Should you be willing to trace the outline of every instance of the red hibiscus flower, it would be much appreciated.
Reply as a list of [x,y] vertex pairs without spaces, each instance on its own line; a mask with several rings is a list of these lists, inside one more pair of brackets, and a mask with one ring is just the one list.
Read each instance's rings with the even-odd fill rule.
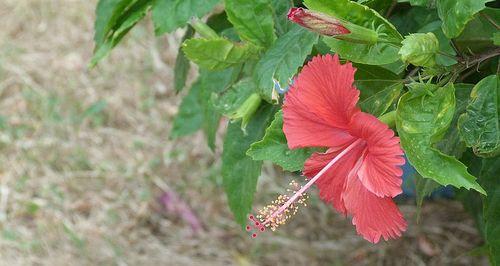
[[372,243],[377,243],[382,237],[386,240],[400,236],[402,231],[406,230],[407,224],[392,198],[401,193],[402,173],[400,166],[404,164],[403,152],[400,147],[398,138],[394,136],[394,132],[386,125],[370,114],[362,112],[356,105],[359,98],[359,91],[353,86],[355,69],[350,63],[341,65],[337,56],[326,55],[313,58],[304,68],[294,81],[292,86],[286,95],[283,110],[284,123],[283,128],[290,149],[309,147],[328,147],[325,153],[315,153],[305,162],[303,173],[310,181],[301,188],[294,183],[293,196],[280,195],[276,201],[262,209],[259,216],[250,218],[261,232],[266,226],[274,230],[278,226],[285,223],[288,218],[296,212],[299,205],[304,203],[306,190],[314,184],[319,188],[320,198],[334,207],[341,214],[352,217],[352,222],[359,234]]

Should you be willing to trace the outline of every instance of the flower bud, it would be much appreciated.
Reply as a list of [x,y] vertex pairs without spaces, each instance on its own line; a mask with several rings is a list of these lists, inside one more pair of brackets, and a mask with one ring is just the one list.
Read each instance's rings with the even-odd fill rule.
[[304,27],[323,35],[330,36],[334,36],[339,35],[348,34],[351,32],[346,28],[344,27],[340,21],[324,14],[306,9],[300,8],[291,8],[288,13],[288,19]]
[[402,46],[399,52],[401,56],[402,61],[412,64],[416,66],[431,67],[436,65],[436,55],[439,50],[439,41],[433,33],[429,32],[430,33],[417,33],[406,36],[402,42]]
[[369,44],[373,44],[377,42],[378,38],[378,34],[373,30],[333,17],[323,13],[301,8],[291,8],[288,14],[288,19],[306,28],[325,36],[333,37],[339,39],[351,42]]

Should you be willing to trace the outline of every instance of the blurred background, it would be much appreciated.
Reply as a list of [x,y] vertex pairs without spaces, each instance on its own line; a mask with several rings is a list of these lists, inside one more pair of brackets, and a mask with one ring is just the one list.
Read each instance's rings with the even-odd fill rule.
[[[319,201],[316,194],[312,193],[310,203],[289,223],[273,233],[266,233],[253,240],[232,219],[221,187],[220,164],[221,149],[211,152],[200,134],[173,141],[169,137],[169,132],[182,95],[176,95],[173,86],[173,67],[182,32],[156,39],[149,19],[145,20],[102,62],[94,69],[87,68],[93,47],[93,25],[96,0],[0,0],[0,265],[345,265],[487,265],[487,259],[481,256],[477,249],[482,243],[473,221],[457,201],[445,200],[425,201],[418,224],[414,199],[401,200],[400,206],[409,224],[408,231],[400,239],[373,245],[357,236],[350,222]],[[255,206],[265,205],[295,177],[267,164],[258,185]],[[225,130],[221,124],[220,135]]]

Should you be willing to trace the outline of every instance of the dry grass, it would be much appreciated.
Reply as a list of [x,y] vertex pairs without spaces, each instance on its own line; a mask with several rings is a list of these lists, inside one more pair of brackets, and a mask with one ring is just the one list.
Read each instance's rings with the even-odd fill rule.
[[[352,226],[313,196],[311,207],[305,209],[288,225],[273,234],[265,234],[252,241],[231,219],[220,185],[220,149],[213,154],[207,148],[201,135],[174,141],[168,139],[170,124],[182,95],[174,95],[172,87],[172,69],[179,38],[174,36],[155,39],[150,24],[144,22],[97,68],[90,71],[85,67],[91,55],[94,1],[46,0],[1,0],[0,5],[0,159],[0,265],[225,265],[232,264],[251,265],[344,265],[477,265],[486,263],[484,258],[472,257],[465,254],[480,243],[472,221],[455,202],[428,203],[423,211],[424,222],[417,225],[414,221],[415,208],[411,203],[401,206],[410,223],[409,230],[402,239],[373,246],[356,236]],[[156,201],[164,188],[173,189],[190,205],[204,225],[203,233],[193,236],[190,229],[179,217],[163,212]],[[263,204],[291,178],[267,165],[259,186],[258,203]]]

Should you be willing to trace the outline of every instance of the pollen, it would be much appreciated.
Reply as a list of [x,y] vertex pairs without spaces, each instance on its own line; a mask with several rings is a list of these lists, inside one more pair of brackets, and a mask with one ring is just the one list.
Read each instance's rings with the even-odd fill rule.
[[[285,194],[281,194],[273,201],[258,211],[256,216],[251,215],[249,216],[253,229],[258,232],[264,232],[266,227],[274,231],[280,226],[286,224],[287,221],[297,213],[300,206],[307,206],[306,202],[309,197],[304,191],[303,187],[295,181],[289,183],[290,188],[288,188]],[[247,231],[252,231],[251,225],[246,227]],[[255,238],[255,233],[252,233],[252,237]]]

